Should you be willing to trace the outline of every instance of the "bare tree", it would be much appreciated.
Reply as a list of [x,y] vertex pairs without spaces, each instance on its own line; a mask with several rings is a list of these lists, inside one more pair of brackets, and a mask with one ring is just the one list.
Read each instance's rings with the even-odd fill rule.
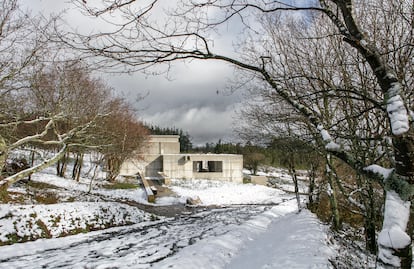
[[148,131],[144,126],[143,123],[138,120],[130,104],[121,98],[114,98],[110,103],[108,107],[111,113],[110,115],[102,120],[95,130],[95,132],[99,138],[98,141],[107,146],[101,147],[99,151],[103,154],[105,162],[107,175],[108,180],[113,181],[119,174],[122,163],[128,158],[139,157],[140,148],[144,146],[147,139]]
[[[12,137],[16,126],[18,122],[27,124],[31,123],[36,124],[42,121],[46,123],[48,119],[27,119],[23,96],[30,83],[29,78],[33,70],[44,51],[45,47],[43,32],[46,25],[38,19],[34,18],[30,18],[23,12],[19,8],[17,0],[10,0],[1,2],[0,15],[0,105],[2,108],[0,112],[0,169],[3,170],[9,151],[23,144],[27,141],[32,139],[36,139],[47,131],[51,127],[52,123],[43,125],[46,129],[42,132],[35,135],[30,135],[24,139],[16,140]],[[6,181],[1,181],[1,189],[2,191]],[[5,177],[2,172],[0,179]]]
[[[13,120],[16,113],[19,109],[19,102],[14,97],[17,91],[27,85],[23,83],[26,73],[34,65],[34,60],[40,51],[42,47],[38,42],[26,42],[34,37],[30,22],[19,12],[17,0],[13,1],[4,1],[1,3],[0,16],[0,105],[2,109],[0,113],[0,119],[2,123],[9,120]],[[6,140],[3,136],[5,132],[1,132],[0,137],[0,167],[4,167],[7,156],[8,149]],[[29,53],[20,53],[24,49]]]
[[[96,117],[96,115],[108,115],[110,112],[108,108],[112,96],[111,89],[98,79],[94,78],[89,68],[78,62],[67,61],[62,63],[55,63],[52,67],[47,66],[37,71],[35,75],[31,80],[31,88],[28,93],[28,97],[34,114],[42,116],[61,114],[65,116],[56,124],[60,132],[64,132],[75,126],[82,125]],[[82,167],[85,148],[95,148],[99,146],[97,141],[94,141],[95,134],[84,134],[78,140],[72,142],[78,146],[72,146],[62,158],[57,162],[57,174],[63,177],[65,174],[69,153],[73,153],[75,157],[75,162],[72,173],[72,178],[78,181]],[[23,130],[22,136],[27,135],[27,130]]]
[[[265,45],[267,51],[279,51],[279,59],[273,59],[268,65],[275,71],[274,76],[289,89],[293,92],[292,97],[296,99],[298,103],[310,110],[317,111],[322,122],[329,130],[330,135],[334,137],[363,165],[367,166],[372,163],[383,164],[390,164],[392,160],[390,146],[388,142],[383,107],[376,101],[376,96],[370,95],[366,89],[375,88],[374,81],[366,65],[360,63],[364,61],[357,55],[355,56],[351,48],[341,46],[341,38],[331,34],[335,29],[328,24],[320,24],[316,27],[307,27],[288,18],[276,21],[272,18],[263,18],[262,23],[268,28],[269,36]],[[292,134],[283,134],[288,128],[282,126],[288,122],[295,127],[294,132],[298,139],[306,141],[317,141],[320,136],[309,123],[308,119],[298,115],[288,107],[284,100],[275,95],[265,87],[255,87],[249,94],[249,100],[257,100],[245,105],[242,115],[250,127],[243,127],[242,130],[260,130],[263,135],[271,136]],[[352,188],[347,178],[342,178],[348,185],[345,189],[341,181],[336,180],[339,174],[335,173],[334,162],[322,143],[313,143],[314,150],[320,153],[326,161],[325,167],[329,168],[324,174],[327,179],[333,218],[334,227],[340,227],[339,201],[334,197],[345,196],[350,204],[341,207],[345,210],[353,208],[359,209],[364,217],[367,235],[367,246],[370,251],[376,253],[375,228],[375,222],[377,218],[373,215],[377,210],[378,204],[374,203],[373,186],[364,176],[355,177],[347,172],[345,177],[353,179]],[[355,204],[355,196],[359,197],[360,204]],[[325,36],[324,40],[317,38]]]
[[[100,7],[92,7],[88,1],[73,1],[91,15],[109,20],[114,16],[119,27],[112,32],[86,36],[65,34],[61,40],[97,59],[98,63],[114,66],[128,64],[133,71],[157,64],[187,59],[213,59],[227,62],[250,74],[252,78],[263,81],[271,93],[280,97],[292,110],[305,119],[307,124],[319,138],[314,141],[332,155],[342,160],[360,174],[376,180],[385,182],[386,196],[383,228],[379,236],[379,260],[390,267],[411,268],[411,237],[414,220],[414,214],[410,212],[414,174],[414,142],[410,112],[412,85],[413,3],[409,1],[376,1],[320,0],[305,6],[294,6],[277,1],[222,0],[218,1],[179,1],[167,4],[167,15],[162,16],[162,1],[115,1],[105,0]],[[387,120],[381,126],[389,137],[391,151],[394,161],[388,165],[393,171],[382,169],[377,164],[368,166],[350,151],[342,137],[336,135],[328,115],[334,114],[339,101],[319,107],[330,111],[327,115],[317,107],[305,106],[298,97],[306,92],[297,93],[289,88],[289,78],[295,78],[296,73],[281,65],[283,72],[290,75],[280,80],[280,69],[273,66],[281,59],[276,49],[266,50],[266,45],[272,34],[257,18],[268,18],[270,23],[274,23],[282,11],[307,12],[306,24],[302,24],[305,36],[310,26],[331,25],[333,30],[326,36],[311,36],[318,45],[328,38],[337,38],[338,46],[352,51],[340,66],[346,65],[348,59],[359,58],[360,64],[364,66],[371,83],[364,87],[364,93],[354,89],[348,95],[335,83],[331,85],[317,79],[308,79],[309,85],[325,84],[326,94],[341,99],[360,99],[369,101],[377,109],[376,113]],[[230,23],[237,18],[245,26],[242,37],[251,46],[240,48],[232,55],[224,55],[214,52],[214,30],[219,30],[223,24]],[[327,59],[327,65],[314,67],[335,82],[341,67],[332,72],[331,65],[335,64],[334,54],[324,50],[323,58]],[[117,14],[125,21],[120,23]],[[364,127],[362,120],[358,126]],[[307,52],[302,51],[303,59]]]
[[[99,80],[93,77],[89,67],[77,60],[73,61],[66,59],[67,54],[57,50],[49,44],[48,23],[41,19],[34,18],[20,10],[16,0],[9,0],[1,2],[0,17],[0,102],[2,108],[0,115],[0,196],[6,195],[9,186],[26,177],[58,162],[70,151],[75,151],[81,156],[85,148],[99,150],[112,147],[119,141],[110,141],[101,139],[105,128],[102,124],[111,114],[115,115],[118,111],[109,109],[118,100],[112,96],[111,89]],[[18,149],[29,150],[36,155],[37,160],[32,167],[10,173],[4,169],[10,153]],[[81,157],[73,173],[74,179],[78,178],[81,165]],[[123,141],[125,137],[115,137]],[[100,135],[94,132],[101,129]],[[141,132],[134,137],[141,137]]]

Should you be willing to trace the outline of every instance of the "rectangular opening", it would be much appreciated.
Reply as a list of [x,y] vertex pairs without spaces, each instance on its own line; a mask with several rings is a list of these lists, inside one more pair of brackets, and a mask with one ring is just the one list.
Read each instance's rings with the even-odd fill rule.
[[222,167],[222,161],[210,161],[209,160],[208,165],[209,172],[222,172],[223,168]]
[[193,164],[193,172],[207,172],[205,173],[212,172],[222,172],[223,170],[223,166],[222,161],[194,161]]

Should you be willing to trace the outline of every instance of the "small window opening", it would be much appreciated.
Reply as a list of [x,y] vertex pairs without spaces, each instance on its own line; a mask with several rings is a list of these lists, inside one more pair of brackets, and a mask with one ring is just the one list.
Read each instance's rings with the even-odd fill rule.
[[194,161],[193,164],[193,171],[196,172],[222,172],[223,170],[223,168],[222,161]]

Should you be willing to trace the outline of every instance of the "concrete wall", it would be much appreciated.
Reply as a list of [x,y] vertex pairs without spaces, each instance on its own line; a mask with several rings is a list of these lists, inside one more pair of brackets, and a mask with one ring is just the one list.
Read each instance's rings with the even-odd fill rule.
[[242,172],[243,166],[243,159],[242,155],[224,154],[180,154],[179,136],[172,135],[170,136],[158,136],[152,135],[147,146],[145,152],[140,159],[131,159],[126,161],[122,164],[120,174],[126,176],[131,176],[139,173],[147,177],[159,177],[159,172],[163,172],[167,176],[171,178],[194,179],[203,179],[224,180],[238,182],[243,182],[243,176]]
[[149,177],[158,177],[158,171],[163,171],[163,156],[158,154],[145,154],[139,159],[129,159],[124,162],[121,166],[120,171],[120,175],[125,176],[133,176],[138,174],[138,173],[144,176]]
[[151,135],[149,140],[148,142],[148,146],[146,149],[146,154],[178,154],[180,153],[180,149],[179,136],[177,135]]
[[251,183],[259,185],[267,186],[268,180],[269,179],[265,176],[260,176],[250,175],[249,177],[251,181]]
[[125,176],[134,176],[138,174],[138,173],[143,174],[144,171],[147,164],[142,160],[140,159],[128,159],[122,163],[120,170],[120,175]]
[[[219,154],[181,154],[177,155],[163,155],[163,172],[171,178],[175,178],[192,179],[192,178],[199,179],[226,180],[236,182],[242,182],[243,180],[242,170],[243,164],[243,158],[241,155]],[[218,172],[202,172],[194,171],[194,162],[207,162],[209,161],[222,162],[222,169]]]
[[141,156],[141,159],[135,158],[126,160],[121,166],[120,173],[121,175],[128,176],[136,175],[138,173],[144,174],[149,177],[156,177],[158,171],[163,171],[163,161],[161,155],[166,154],[179,154],[180,152],[179,135],[150,135],[147,144],[143,149],[143,152],[140,153],[136,152],[137,156]]

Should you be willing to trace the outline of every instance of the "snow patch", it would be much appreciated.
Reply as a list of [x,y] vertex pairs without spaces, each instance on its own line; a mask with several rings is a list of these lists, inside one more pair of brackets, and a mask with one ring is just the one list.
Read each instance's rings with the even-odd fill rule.
[[317,128],[320,132],[321,135],[324,142],[326,142],[325,149],[326,149],[330,151],[337,151],[341,149],[341,146],[333,141],[333,140],[329,133],[322,125],[318,125]]
[[387,191],[385,205],[383,227],[378,237],[379,251],[378,255],[381,260],[386,263],[400,268],[400,259],[393,254],[393,249],[403,249],[411,243],[411,237],[405,232],[407,225],[410,212],[410,202],[403,201],[395,191]]
[[331,197],[333,195],[333,191],[330,184],[327,184],[327,194]]
[[319,130],[323,140],[327,142],[333,141],[332,140],[332,138],[329,133],[322,125],[318,125],[317,128]]
[[361,39],[360,42],[361,45],[365,47],[369,44],[368,43],[365,39]]
[[409,130],[409,120],[407,110],[405,107],[404,102],[402,98],[399,94],[401,86],[400,82],[392,83],[392,87],[388,90],[388,94],[389,98],[387,101],[387,110],[391,125],[392,133],[395,135],[401,135]]
[[74,202],[72,203],[66,203],[47,205],[2,205],[0,215],[2,215],[0,224],[0,242],[7,242],[11,236],[16,235],[20,238],[32,238],[34,239],[42,237],[45,232],[49,233],[49,237],[58,237],[67,235],[78,229],[86,230],[95,229],[101,229],[110,226],[118,226],[141,222],[150,219],[150,214],[130,206],[112,202]]
[[[90,179],[81,178],[79,182],[69,179],[59,177],[53,174],[40,173],[32,175],[32,180],[38,182],[46,183],[52,185],[69,190],[87,193],[89,192]],[[141,203],[148,203],[147,201],[145,192],[141,188],[131,189],[120,189],[112,190],[100,188],[94,186],[89,193],[94,194],[98,194],[104,196],[108,198],[125,200],[129,200]]]
[[388,169],[378,165],[374,164],[369,166],[368,166],[364,168],[364,170],[370,172],[381,175],[382,176],[384,180],[388,179],[391,174],[394,170],[395,169]]
[[341,148],[342,147],[338,144],[332,141],[330,142],[328,144],[327,143],[325,147],[327,150],[334,151],[339,151]]
[[203,205],[217,205],[252,204],[272,204],[281,202],[285,197],[284,192],[280,190],[259,185],[234,183],[235,182],[207,180],[172,180],[171,190],[175,192],[178,196],[185,197],[199,197]]

